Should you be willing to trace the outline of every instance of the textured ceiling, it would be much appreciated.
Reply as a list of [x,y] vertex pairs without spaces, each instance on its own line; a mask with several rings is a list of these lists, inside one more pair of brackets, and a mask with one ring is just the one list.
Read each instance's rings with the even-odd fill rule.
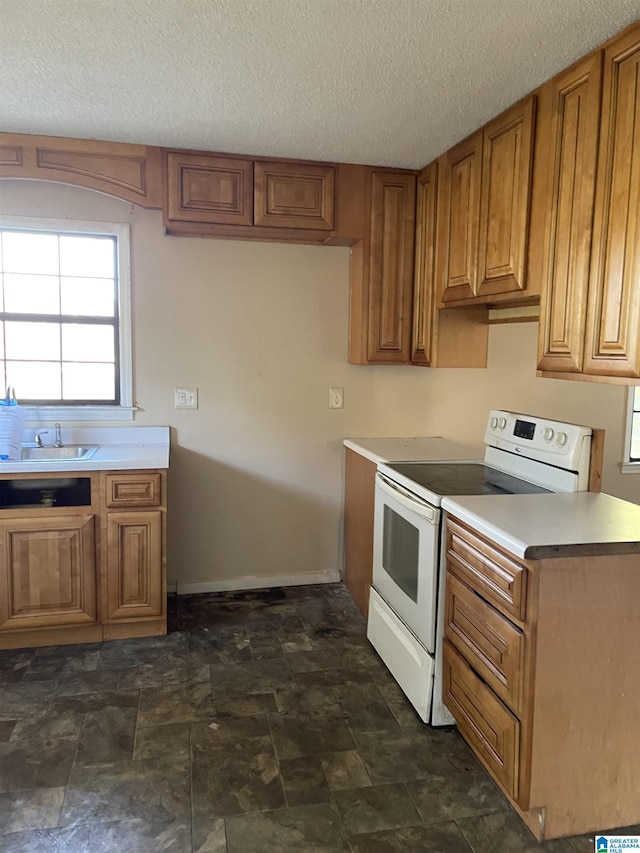
[[640,0],[0,0],[0,130],[102,139],[231,152],[419,168],[553,74],[640,17]]

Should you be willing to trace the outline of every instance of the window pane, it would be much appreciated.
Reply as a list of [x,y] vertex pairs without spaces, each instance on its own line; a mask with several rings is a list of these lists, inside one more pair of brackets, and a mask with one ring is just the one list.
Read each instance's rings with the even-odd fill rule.
[[640,460],[640,412],[634,412],[633,417],[632,426],[631,443],[630,456],[632,460]]
[[7,361],[7,383],[15,388],[16,397],[19,402],[23,400],[61,400],[61,385],[60,364],[47,362],[15,362]]
[[113,279],[83,278],[61,278],[62,313],[67,314],[111,317],[115,316],[115,296]]
[[6,273],[4,277],[5,303],[5,311],[16,313],[47,314],[58,314],[60,309],[59,286],[59,278],[55,276],[33,275],[23,275]]
[[63,391],[62,400],[102,400],[109,401],[115,399],[115,368],[113,364],[91,364],[63,363],[62,367],[63,375]]
[[60,323],[36,323],[7,321],[5,324],[6,356],[10,359],[43,360],[60,360]]
[[114,279],[114,239],[109,237],[91,237],[76,235],[60,235],[60,269],[61,275],[68,276],[95,277],[104,277]]
[[101,362],[114,362],[115,357],[114,348],[114,331],[112,326],[75,324],[62,324],[62,357],[64,361]]
[[59,274],[58,236],[54,234],[45,234],[37,232],[4,231],[2,235],[3,247],[3,267],[5,272],[29,273],[55,275]]

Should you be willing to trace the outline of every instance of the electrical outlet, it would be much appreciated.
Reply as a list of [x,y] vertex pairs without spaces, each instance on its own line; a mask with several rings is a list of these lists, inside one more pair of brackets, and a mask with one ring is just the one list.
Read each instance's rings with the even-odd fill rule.
[[181,387],[174,389],[174,404],[176,409],[198,409],[198,387]]
[[344,388],[340,387],[330,387],[329,392],[329,407],[333,409],[338,409],[344,407]]

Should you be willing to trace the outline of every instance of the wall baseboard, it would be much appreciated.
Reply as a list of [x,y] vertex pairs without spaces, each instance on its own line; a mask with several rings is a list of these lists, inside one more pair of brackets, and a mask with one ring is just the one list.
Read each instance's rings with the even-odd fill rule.
[[227,591],[239,591],[255,589],[265,589],[275,587],[336,583],[340,582],[340,576],[337,572],[321,572],[289,576],[261,577],[252,576],[198,583],[176,583],[177,594],[181,595]]

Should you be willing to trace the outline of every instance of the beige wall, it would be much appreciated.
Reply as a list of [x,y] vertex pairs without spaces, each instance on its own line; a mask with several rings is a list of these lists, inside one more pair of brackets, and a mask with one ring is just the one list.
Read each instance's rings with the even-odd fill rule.
[[[180,584],[224,588],[337,578],[341,562],[342,437],[439,434],[479,446],[489,408],[500,407],[604,427],[607,431],[604,488],[611,493],[640,503],[640,478],[619,473],[626,402],[625,388],[535,378],[536,323],[493,326],[490,332],[489,367],[485,370],[429,370],[405,367],[360,367],[347,364],[349,249],[312,247],[168,237],[163,232],[161,215],[79,189],[34,182],[0,181],[0,211],[14,214],[130,222],[132,227],[135,390],[138,424],[172,426],[169,577]],[[175,411],[172,392],[176,385],[199,386],[199,411]],[[345,387],[345,409],[328,409],[328,386]]]

